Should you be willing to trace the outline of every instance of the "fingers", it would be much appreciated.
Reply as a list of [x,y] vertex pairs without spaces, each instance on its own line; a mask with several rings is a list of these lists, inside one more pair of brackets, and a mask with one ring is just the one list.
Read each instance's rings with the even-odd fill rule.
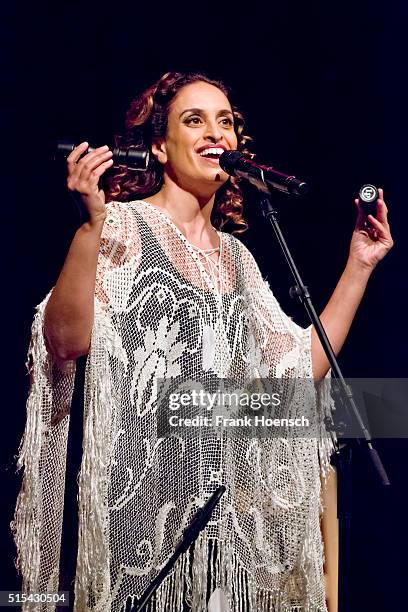
[[79,159],[84,152],[88,149],[89,143],[85,142],[80,143],[77,147],[74,148],[74,149],[67,158],[67,162],[69,167],[73,167],[73,166]]
[[372,215],[368,215],[367,219],[370,223],[372,227],[376,230],[378,236],[384,237],[388,236],[389,233],[385,225]]
[[377,201],[377,212],[376,216],[378,220],[382,223],[389,229],[388,218],[388,209],[384,199],[383,189],[379,188],[379,197]]
[[109,150],[107,146],[103,146],[96,149],[92,152],[88,154],[77,163],[77,168],[75,172],[80,180],[86,180],[92,175],[96,175],[94,172],[101,164],[107,162],[112,156],[112,151]]
[[371,215],[367,217],[368,221],[374,229],[372,231],[375,236],[373,239],[382,243],[386,248],[388,250],[392,248],[394,243],[388,226],[382,223],[377,219]]
[[78,176],[85,170],[85,174],[93,170],[101,160],[112,155],[112,154],[107,145],[97,148],[84,156],[80,159],[81,155],[86,151],[88,147],[87,143],[81,143],[70,155],[67,159],[70,171]]
[[[388,220],[388,209],[386,204],[384,200],[384,192],[382,188],[378,188],[379,196],[377,200],[376,213],[376,219],[384,226],[385,230],[390,231]],[[358,214],[356,222],[356,230],[367,230],[373,229],[373,225],[368,221],[370,215],[366,216],[360,203],[358,198],[354,200],[356,206],[358,210]]]
[[[91,171],[90,174],[90,179],[94,179],[94,182],[97,183],[100,177],[105,171],[108,168],[113,165],[113,161],[112,159],[108,159],[108,160],[102,163]],[[112,156],[112,152],[107,152],[110,157]]]
[[88,147],[88,143],[83,142],[71,152],[67,159],[69,172],[67,180],[68,188],[72,191],[78,191],[84,194],[94,191],[98,183],[100,177],[113,163],[112,157],[113,153],[109,149],[107,145],[100,147],[81,157]]
[[357,214],[356,225],[355,230],[360,230],[364,228],[366,224],[366,216],[363,211],[359,203],[359,199],[357,197],[354,201],[357,208],[358,213]]

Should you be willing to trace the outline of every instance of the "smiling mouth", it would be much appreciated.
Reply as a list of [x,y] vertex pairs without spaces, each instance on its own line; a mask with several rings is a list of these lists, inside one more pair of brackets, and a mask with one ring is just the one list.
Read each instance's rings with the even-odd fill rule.
[[211,147],[213,148],[208,148],[201,151],[198,155],[203,158],[203,159],[212,163],[218,165],[219,159],[223,152],[224,154],[224,150],[223,148],[219,148]]

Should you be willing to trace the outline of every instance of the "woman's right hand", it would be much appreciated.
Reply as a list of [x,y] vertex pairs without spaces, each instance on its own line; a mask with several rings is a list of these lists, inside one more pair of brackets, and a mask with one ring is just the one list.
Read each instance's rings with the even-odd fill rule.
[[106,215],[105,200],[105,195],[103,190],[99,188],[99,180],[103,173],[113,165],[112,153],[106,145],[96,149],[80,158],[90,145],[86,142],[81,142],[70,154],[67,159],[68,171],[67,184],[69,191],[79,194],[83,203],[86,208],[89,215],[89,221],[91,224],[105,219]]

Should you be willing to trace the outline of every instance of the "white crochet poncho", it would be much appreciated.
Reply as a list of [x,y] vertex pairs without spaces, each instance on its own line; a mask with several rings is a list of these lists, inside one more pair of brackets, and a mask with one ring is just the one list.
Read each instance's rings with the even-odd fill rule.
[[[75,611],[119,612],[127,601],[139,597],[170,555],[193,514],[221,483],[227,489],[209,524],[196,543],[193,554],[183,555],[156,595],[156,612],[182,612],[184,596],[194,612],[207,611],[208,596],[220,587],[232,612],[290,611],[325,612],[322,542],[320,528],[320,473],[328,469],[332,445],[322,429],[322,436],[305,438],[255,438],[220,435],[185,438],[181,436],[157,437],[155,379],[160,378],[233,378],[244,385],[253,378],[312,379],[310,328],[302,329],[283,313],[248,249],[235,238],[221,231],[220,276],[217,283],[179,229],[164,212],[148,202],[109,203],[98,262],[94,326],[86,370],[83,451],[79,482],[79,543],[75,589]],[[67,437],[76,363],[56,364],[47,352],[43,336],[43,319],[46,300],[37,308],[30,350],[30,372],[32,377],[26,428],[19,455],[19,466],[25,470],[13,525],[25,592],[58,591]],[[322,422],[328,407],[318,392],[312,399],[317,418]],[[37,610],[54,610],[53,606],[38,605]]]

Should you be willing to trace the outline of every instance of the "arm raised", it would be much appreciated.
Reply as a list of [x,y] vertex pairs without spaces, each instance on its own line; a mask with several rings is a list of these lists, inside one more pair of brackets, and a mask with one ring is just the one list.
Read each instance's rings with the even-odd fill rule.
[[[387,215],[388,211],[383,198],[383,190],[380,188],[377,204],[377,218],[370,215],[366,218],[359,207],[357,220],[351,241],[349,257],[346,267],[326,307],[320,317],[333,349],[336,355],[340,351],[346,338],[358,307],[364,294],[367,283],[374,268],[393,246]],[[316,333],[315,329],[312,329],[312,361],[314,378],[318,379],[323,378],[329,368],[329,363]]]
[[112,153],[107,146],[99,148],[81,158],[89,144],[84,142],[74,149],[68,158],[68,176],[67,181],[68,189],[79,194],[87,210],[89,218],[77,231],[73,239],[63,267],[46,307],[44,329],[45,335],[49,349],[59,360],[71,360],[87,353],[89,348],[94,312],[94,299],[96,272],[101,236],[106,215],[105,196],[98,184],[100,176],[112,165]]

